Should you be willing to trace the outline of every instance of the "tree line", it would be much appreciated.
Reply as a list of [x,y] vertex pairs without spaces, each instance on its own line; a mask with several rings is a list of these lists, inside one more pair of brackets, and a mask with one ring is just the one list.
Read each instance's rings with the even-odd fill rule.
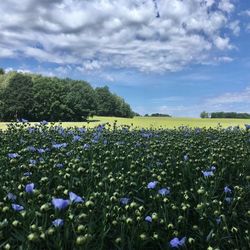
[[84,121],[90,116],[97,115],[102,116],[133,117],[134,113],[131,109],[130,105],[126,103],[124,99],[110,92],[109,88],[106,86],[93,89],[90,84],[82,80],[62,79],[55,77],[47,77],[40,75],[23,73],[19,73],[14,71],[6,73],[0,68],[0,121],[15,121],[24,118],[30,121],[39,121],[43,120],[50,121]]
[[229,112],[215,112],[209,113],[205,111],[203,111],[200,115],[201,118],[227,118],[246,119],[250,119],[250,115],[249,113],[245,113]]

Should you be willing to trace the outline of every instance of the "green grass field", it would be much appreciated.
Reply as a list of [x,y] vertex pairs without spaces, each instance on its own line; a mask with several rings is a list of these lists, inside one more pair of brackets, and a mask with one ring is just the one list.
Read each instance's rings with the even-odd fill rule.
[[[84,126],[89,127],[93,127],[99,124],[107,123],[108,122],[112,124],[117,120],[117,125],[129,125],[133,124],[133,127],[138,128],[172,128],[181,126],[198,127],[217,127],[219,124],[223,127],[236,126],[244,127],[244,124],[250,124],[250,119],[211,119],[189,118],[179,118],[143,117],[136,117],[131,119],[127,118],[107,117],[100,117],[96,116],[92,118],[91,117],[90,122],[67,122],[63,123],[63,127],[73,127],[75,126],[80,127]],[[6,129],[6,123],[0,123],[0,129]]]

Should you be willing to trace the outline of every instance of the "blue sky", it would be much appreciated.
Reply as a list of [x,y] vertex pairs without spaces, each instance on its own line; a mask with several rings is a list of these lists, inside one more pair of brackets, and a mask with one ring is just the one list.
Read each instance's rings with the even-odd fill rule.
[[123,97],[130,104],[133,110],[141,114],[158,112],[180,117],[198,117],[203,110],[210,112],[221,111],[250,112],[250,1],[230,0],[126,0],[94,0],[90,1],[70,0],[37,1],[33,0],[8,0],[0,2],[0,38],[0,66],[7,71],[14,70],[25,72],[31,72],[54,76],[88,80],[94,87],[108,85],[112,91]]

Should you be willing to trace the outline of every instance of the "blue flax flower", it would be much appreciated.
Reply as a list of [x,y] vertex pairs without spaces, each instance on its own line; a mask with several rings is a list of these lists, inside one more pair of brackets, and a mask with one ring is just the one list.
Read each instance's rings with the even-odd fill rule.
[[60,144],[53,144],[52,147],[56,149],[64,148],[67,147],[67,143],[62,143]]
[[146,222],[152,223],[152,217],[150,216],[146,216],[145,219]]
[[85,201],[81,198],[83,197],[81,197],[72,192],[69,192],[70,201],[74,203],[80,203]]
[[35,187],[34,183],[29,183],[31,184],[27,184],[25,187],[25,192],[30,194],[34,192],[34,187]]
[[120,203],[123,205],[127,205],[129,203],[130,199],[125,197],[124,197],[120,199]]
[[42,125],[47,125],[48,123],[48,122],[44,120],[39,123]]
[[16,198],[16,194],[15,196],[14,194],[9,192],[7,195],[7,198],[11,201],[15,201],[17,197]]
[[148,189],[154,189],[156,186],[158,182],[156,181],[151,181],[153,182],[149,182],[147,186]]
[[227,186],[224,187],[224,192],[227,194],[231,194],[232,192],[232,190]]
[[188,161],[189,159],[188,155],[184,155],[183,159],[184,157],[184,161]]
[[60,219],[55,219],[52,223],[55,227],[59,227],[63,226],[64,222],[63,219],[58,218]]
[[168,188],[163,188],[159,190],[158,193],[163,196],[170,194],[170,189]]
[[202,171],[204,177],[209,177],[214,175],[213,171]]
[[181,239],[180,240],[176,237],[174,238],[170,241],[170,246],[173,248],[178,248],[184,245],[186,240],[186,237],[184,237]]
[[69,200],[67,200],[59,198],[53,198],[52,201],[52,203],[55,209],[62,210],[68,207],[69,203]]
[[33,174],[30,172],[26,172],[22,175],[27,176],[31,176]]
[[18,212],[24,210],[24,207],[18,204],[12,204],[12,206],[13,210],[18,211]]
[[8,156],[10,159],[14,159],[19,157],[19,154],[15,153],[9,153]]

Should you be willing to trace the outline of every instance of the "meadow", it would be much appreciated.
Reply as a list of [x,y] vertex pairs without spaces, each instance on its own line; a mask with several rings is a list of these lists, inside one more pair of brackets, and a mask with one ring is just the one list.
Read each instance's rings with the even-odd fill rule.
[[172,129],[134,129],[128,126],[100,125],[94,128],[66,128],[59,126],[50,126],[45,122],[38,124],[25,123],[10,124],[7,129],[0,132],[0,180],[1,184],[0,195],[0,249],[209,249],[233,249],[246,250],[250,248],[249,229],[250,205],[250,132],[243,128],[195,128],[183,127]]
[[[239,126],[243,128],[245,124],[250,124],[250,119],[211,119],[189,118],[178,118],[156,117],[141,117],[127,118],[109,117],[95,116],[89,119],[89,122],[63,122],[61,125],[64,127],[84,127],[91,128],[95,127],[100,124],[107,123],[113,124],[116,122],[117,126],[126,125],[132,126],[135,128],[151,128],[155,129],[164,128],[176,128],[181,126],[198,127],[202,128],[204,127],[208,128],[210,127],[214,128],[220,126],[225,128],[232,126]],[[8,123],[3,123],[3,121],[0,125],[0,129],[6,129]]]

